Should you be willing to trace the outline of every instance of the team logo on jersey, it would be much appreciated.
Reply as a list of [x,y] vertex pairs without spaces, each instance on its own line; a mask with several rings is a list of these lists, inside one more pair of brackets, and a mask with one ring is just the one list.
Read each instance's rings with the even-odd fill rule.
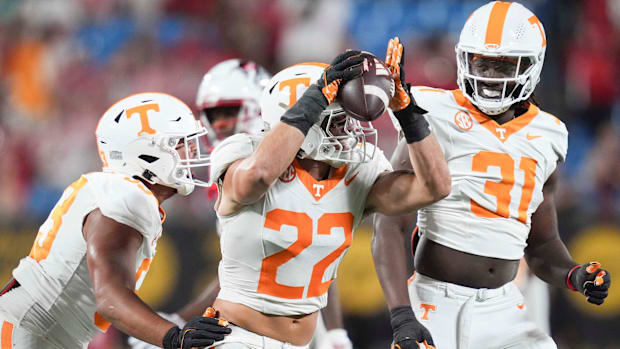
[[287,183],[287,182],[291,182],[296,176],[296,171],[292,163],[287,169],[285,172],[283,172],[279,178],[281,181]]
[[437,309],[436,305],[433,304],[421,303],[419,308],[424,310],[423,316],[422,314],[421,320],[429,320],[429,312],[435,312]]
[[471,116],[467,113],[463,111],[459,111],[455,114],[454,119],[455,123],[460,130],[466,131],[470,130],[473,126],[473,121]]
[[506,135],[507,129],[505,128],[498,128],[500,127],[496,128],[496,132],[499,139],[503,141],[504,140],[506,139]]
[[530,134],[529,131],[526,135],[527,140],[532,140],[542,137],[539,135]]

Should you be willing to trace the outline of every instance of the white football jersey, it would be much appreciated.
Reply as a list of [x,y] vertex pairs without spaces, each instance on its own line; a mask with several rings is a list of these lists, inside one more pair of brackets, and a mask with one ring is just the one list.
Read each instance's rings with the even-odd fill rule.
[[459,90],[449,91],[426,87],[413,87],[411,91],[417,103],[428,112],[425,116],[444,152],[452,178],[451,194],[442,200],[420,210],[418,214],[418,224],[421,233],[436,242],[456,250],[483,256],[507,259],[520,259],[523,255],[531,224],[530,217],[543,200],[543,185],[556,168],[558,162],[566,158],[568,133],[564,124],[557,118],[532,105],[527,112],[501,125],[476,109]]
[[[136,290],[141,285],[155,253],[156,243],[162,232],[162,223],[165,215],[154,195],[139,181],[121,174],[97,172],[84,175],[67,188],[47,219],[41,227],[29,255],[21,260],[17,268],[13,269],[13,276],[32,297],[32,301],[47,312],[40,320],[41,334],[54,323],[60,324],[69,333],[85,342],[90,341],[98,331],[105,331],[110,324],[96,312],[96,307],[87,264],[86,243],[82,231],[84,219],[92,211],[99,208],[103,215],[137,230],[143,235],[143,243],[137,252],[136,263]],[[5,314],[9,316],[19,317],[11,319],[18,327],[23,314]],[[23,311],[29,311],[25,303]]]
[[[328,180],[317,181],[295,161],[290,166],[258,201],[229,216],[219,216],[222,229],[221,244],[222,259],[219,265],[219,278],[221,289],[218,298],[232,302],[243,304],[263,313],[279,315],[309,314],[326,306],[328,287],[336,276],[337,267],[351,244],[354,230],[363,218],[367,195],[380,173],[391,170],[390,164],[381,151],[377,149],[374,159],[367,163],[346,165],[333,170]],[[218,162],[230,163],[216,154],[212,159],[212,169],[222,167]],[[220,149],[220,153],[235,153],[248,155],[251,151]],[[251,148],[251,142],[235,136],[242,143]]]

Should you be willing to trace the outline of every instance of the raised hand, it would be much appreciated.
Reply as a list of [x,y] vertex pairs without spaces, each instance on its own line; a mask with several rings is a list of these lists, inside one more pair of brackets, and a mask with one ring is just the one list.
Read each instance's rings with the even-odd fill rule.
[[405,73],[403,68],[404,62],[404,48],[398,37],[389,40],[387,49],[385,62],[392,75],[395,83],[395,93],[390,101],[389,106],[393,111],[399,111],[404,109],[411,103],[411,98],[405,80]]
[[361,64],[364,59],[361,55],[361,51],[353,50],[348,50],[335,58],[330,65],[325,70],[321,78],[316,82],[327,102],[331,104],[337,96],[339,85],[343,82],[356,78],[362,74],[362,68]]

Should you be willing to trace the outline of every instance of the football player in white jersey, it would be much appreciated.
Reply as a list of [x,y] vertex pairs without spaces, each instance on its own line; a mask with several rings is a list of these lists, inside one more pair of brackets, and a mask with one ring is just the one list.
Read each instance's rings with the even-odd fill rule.
[[[565,125],[556,117],[539,109],[530,97],[539,80],[547,42],[542,24],[535,15],[519,3],[498,1],[486,4],[473,12],[466,22],[456,48],[459,90],[448,91],[427,87],[412,87],[411,92],[420,106],[429,112],[425,115],[443,149],[451,173],[452,189],[448,197],[418,211],[414,259],[415,270],[408,287],[403,241],[396,238],[412,231],[416,214],[395,218],[376,215],[373,251],[377,272],[390,308],[395,346],[401,349],[435,346],[442,349],[489,348],[557,348],[552,339],[527,319],[523,297],[513,282],[523,255],[535,275],[553,286],[569,288],[584,294],[590,303],[601,304],[607,295],[610,282],[610,274],[595,262],[578,265],[571,257],[559,236],[553,192],[556,181],[556,165],[566,157],[568,135]],[[392,162],[395,168],[409,168],[402,143],[395,152]]]
[[[244,133],[258,136],[264,129],[264,123],[260,115],[259,103],[263,88],[267,85],[271,77],[268,71],[253,61],[238,59],[230,59],[221,62],[212,67],[203,77],[198,89],[195,104],[200,113],[201,120],[208,131],[207,135],[209,148],[216,146],[224,139],[238,133]],[[328,294],[329,302],[327,307],[322,310],[321,318],[325,324],[323,332],[315,333],[314,340],[317,344],[317,349],[351,349],[352,345],[346,331],[343,327],[343,320],[335,282],[330,287]],[[158,314],[182,327],[188,319],[203,314],[205,308],[212,305],[220,289],[218,278],[212,280],[200,295],[177,311],[173,313],[160,313]],[[128,341],[133,349],[152,349],[157,347],[131,336]],[[210,199],[213,191],[217,197],[217,190],[214,183],[213,187],[209,187],[207,195]],[[221,233],[218,225],[217,233]]]
[[196,186],[207,186],[207,182],[193,175],[209,165],[209,158],[200,152],[200,139],[208,132],[195,118],[189,107],[175,97],[161,93],[140,93],[125,98],[111,106],[102,116],[95,133],[104,171],[85,174],[68,187],[40,229],[30,253],[13,271],[13,280],[0,293],[0,348],[33,349],[63,349],[86,348],[89,342],[98,332],[106,330],[111,325],[126,333],[167,349],[208,346],[231,331],[217,319],[199,316],[189,320],[183,329],[159,316],[135,295],[148,270],[161,234],[165,213],[159,204],[177,193],[188,196]]
[[[415,174],[411,171],[392,172],[388,161],[370,140],[376,140],[376,130],[369,124],[363,124],[347,115],[335,100],[339,84],[361,75],[364,60],[359,51],[348,51],[335,59],[331,65],[316,63],[301,63],[285,69],[274,76],[264,91],[261,101],[262,116],[271,129],[260,139],[246,135],[235,135],[220,143],[211,155],[213,180],[218,184],[219,194],[216,209],[222,228],[221,244],[222,258],[219,267],[220,291],[214,304],[222,319],[230,321],[233,332],[222,341],[215,344],[215,348],[306,348],[316,328],[318,311],[327,304],[327,292],[340,262],[351,243],[353,231],[367,213],[377,211],[389,215],[398,215],[434,202],[448,194],[449,175],[441,150],[420,112],[400,83],[399,75],[395,73],[397,94],[391,99],[386,93],[385,99],[390,101],[408,139]],[[393,55],[399,59],[402,46]]]

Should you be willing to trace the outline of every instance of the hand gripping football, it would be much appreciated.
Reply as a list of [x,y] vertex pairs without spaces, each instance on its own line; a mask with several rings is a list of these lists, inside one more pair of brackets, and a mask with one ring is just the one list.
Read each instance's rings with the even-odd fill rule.
[[362,52],[361,56],[365,58],[362,63],[363,71],[362,75],[354,79],[347,81],[340,86],[338,91],[337,100],[345,111],[352,117],[361,121],[373,121],[382,115],[385,111],[395,91],[394,82],[389,71],[381,60],[367,52]]

